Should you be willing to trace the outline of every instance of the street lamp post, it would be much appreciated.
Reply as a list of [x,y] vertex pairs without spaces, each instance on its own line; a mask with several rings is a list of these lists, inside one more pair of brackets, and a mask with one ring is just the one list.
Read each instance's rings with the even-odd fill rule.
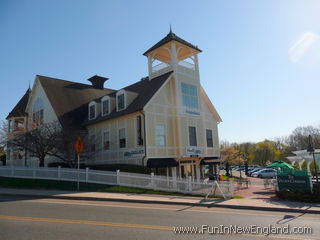
[[313,155],[314,166],[316,179],[316,188],[318,191],[318,180],[317,167],[315,159],[315,151],[313,147],[312,138],[310,134],[308,138],[308,143],[307,152],[308,152]]

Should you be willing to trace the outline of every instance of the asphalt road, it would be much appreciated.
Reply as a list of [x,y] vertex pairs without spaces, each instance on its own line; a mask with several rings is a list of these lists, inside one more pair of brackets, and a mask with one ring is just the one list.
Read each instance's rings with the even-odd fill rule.
[[[195,207],[140,204],[108,202],[80,201],[45,199],[21,199],[4,197],[0,196],[0,240],[12,239],[17,240],[39,239],[43,240],[50,239],[54,240],[61,239],[75,240],[116,239],[188,239],[302,239],[320,239],[320,215],[272,212]],[[275,227],[285,227],[289,225],[291,231],[295,227],[307,227],[312,229],[313,234],[285,235],[271,235],[267,236],[248,233],[240,234],[211,234],[205,231],[200,233],[202,224],[212,227],[222,225],[227,226],[234,225],[246,227],[253,225],[268,227],[269,223]],[[180,226],[191,227],[199,227],[196,234],[175,234],[172,228]]]

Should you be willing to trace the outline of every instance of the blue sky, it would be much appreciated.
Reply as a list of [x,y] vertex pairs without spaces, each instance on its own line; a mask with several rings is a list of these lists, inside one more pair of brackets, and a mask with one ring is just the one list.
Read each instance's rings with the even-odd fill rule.
[[319,97],[320,87],[320,1],[296,0],[237,1],[219,0],[197,1],[111,1],[90,1],[0,0],[0,68],[1,88],[0,119],[4,119],[27,89],[29,82],[33,83],[36,74],[48,76],[86,83],[86,79],[95,74],[109,77],[106,87],[118,89],[130,84],[147,75],[147,59],[141,54],[166,35],[171,24],[175,33],[186,40],[198,46],[204,51],[199,55],[201,82],[224,121],[219,126],[220,139],[232,141],[256,141],[290,134],[296,126],[320,125]]

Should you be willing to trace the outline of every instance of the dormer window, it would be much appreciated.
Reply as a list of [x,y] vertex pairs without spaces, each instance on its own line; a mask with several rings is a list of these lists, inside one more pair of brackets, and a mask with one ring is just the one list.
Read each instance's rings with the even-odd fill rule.
[[101,110],[102,116],[108,115],[110,112],[110,100],[108,96],[104,97],[103,97],[101,101]]
[[89,105],[89,120],[95,119],[96,117],[96,104],[95,102],[91,102]]
[[118,92],[117,95],[117,111],[121,111],[121,110],[125,109],[126,101],[125,94],[126,93],[122,90]]

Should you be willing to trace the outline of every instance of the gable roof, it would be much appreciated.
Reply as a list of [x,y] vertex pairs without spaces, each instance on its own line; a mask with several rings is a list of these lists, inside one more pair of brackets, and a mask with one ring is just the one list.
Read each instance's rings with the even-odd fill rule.
[[160,46],[164,45],[169,42],[174,40],[192,48],[200,52],[203,52],[198,47],[184,40],[175,34],[171,31],[166,36],[153,46],[146,51],[143,55],[145,56],[150,52],[157,48],[162,47]]
[[[132,101],[130,105],[125,108],[125,109],[120,111],[116,111],[116,107],[109,115],[103,116],[101,114],[94,119],[85,121],[83,125],[88,125],[102,121],[122,116],[128,114],[143,110],[144,106],[148,103],[153,96],[160,88],[166,81],[169,78],[173,71],[171,71],[166,73],[151,80],[147,77],[140,81],[128,86],[122,89],[132,92],[137,93],[136,98]],[[110,97],[116,97],[116,92],[112,92],[114,93],[109,94]]]
[[26,92],[13,109],[8,115],[6,119],[13,117],[19,117],[26,116],[26,109],[27,105],[30,95],[30,90],[29,88]]
[[43,88],[58,118],[63,127],[69,127],[76,128],[80,126],[84,119],[87,113],[87,103],[93,100],[93,99],[101,97],[115,91],[115,90],[106,88],[100,89],[95,88],[91,85],[68,81],[39,75],[37,77]]

